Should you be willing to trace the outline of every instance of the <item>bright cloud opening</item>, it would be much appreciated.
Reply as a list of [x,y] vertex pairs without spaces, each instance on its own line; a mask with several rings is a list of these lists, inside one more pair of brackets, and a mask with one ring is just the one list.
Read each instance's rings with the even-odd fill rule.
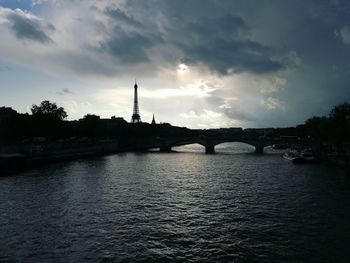
[[188,71],[189,67],[185,64],[181,63],[183,64],[179,64],[177,69],[178,73],[183,73],[187,71]]

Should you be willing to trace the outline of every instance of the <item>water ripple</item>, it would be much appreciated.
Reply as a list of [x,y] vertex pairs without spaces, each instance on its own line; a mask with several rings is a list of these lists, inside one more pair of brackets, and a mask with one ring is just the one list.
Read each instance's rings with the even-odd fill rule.
[[278,155],[227,154],[206,155],[202,153],[187,153],[161,154],[156,153],[115,155],[101,158],[51,165],[25,172],[19,175],[0,179],[0,262],[214,262],[346,262],[350,241],[350,184],[339,170],[327,167],[313,166],[296,166],[282,160]]

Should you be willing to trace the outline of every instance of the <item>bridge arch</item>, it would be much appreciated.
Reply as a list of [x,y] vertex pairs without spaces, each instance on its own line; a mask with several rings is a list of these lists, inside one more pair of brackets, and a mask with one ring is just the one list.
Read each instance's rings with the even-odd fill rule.
[[194,143],[188,143],[181,145],[176,145],[171,148],[176,151],[187,152],[205,152],[205,145],[202,144],[197,142],[192,142]]
[[[192,145],[197,145],[206,149],[206,145],[201,141],[191,140],[173,140],[175,141],[165,142],[161,143],[159,147],[157,148],[159,148],[161,152],[168,152],[172,151],[172,150],[180,147],[184,147]],[[198,150],[197,152],[199,152]]]
[[254,152],[255,150],[255,146],[251,144],[245,142],[237,141],[231,141],[227,142],[221,142],[215,145],[215,152],[235,153],[247,153]]

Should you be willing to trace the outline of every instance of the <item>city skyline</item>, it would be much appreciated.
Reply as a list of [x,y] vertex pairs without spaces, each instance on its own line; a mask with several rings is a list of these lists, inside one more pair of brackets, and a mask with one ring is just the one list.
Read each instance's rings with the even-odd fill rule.
[[139,85],[139,102],[143,121],[150,122],[154,113],[159,121],[192,128],[243,127],[277,127],[294,126],[303,122],[309,117],[326,115],[333,106],[350,100],[348,76],[350,72],[350,4],[346,1],[290,1],[286,2],[274,1],[178,1],[154,0],[145,2],[135,1],[55,1],[51,0],[17,1],[0,0],[0,92],[0,106],[9,106],[20,112],[30,112],[30,107],[46,99],[55,102],[66,109],[70,120],[80,118],[89,113],[103,117],[120,116],[129,121],[133,107],[133,82],[136,77]]

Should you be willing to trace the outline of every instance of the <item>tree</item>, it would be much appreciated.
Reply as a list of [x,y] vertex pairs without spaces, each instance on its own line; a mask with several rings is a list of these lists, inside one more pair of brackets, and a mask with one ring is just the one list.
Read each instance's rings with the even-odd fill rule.
[[322,139],[328,139],[329,136],[330,138],[329,129],[329,121],[327,117],[311,117],[313,118],[309,118],[305,123],[305,127],[307,134],[307,135],[311,136],[315,138]]
[[6,116],[7,118],[7,116],[16,115],[17,113],[17,111],[12,109],[13,108],[7,107],[3,107],[5,106],[1,107],[0,108],[0,117]]
[[12,117],[17,115],[18,114],[17,111],[16,111],[9,107],[0,107],[0,125],[4,124],[8,119]]
[[349,124],[350,122],[350,104],[348,103],[344,103],[334,107],[330,113],[330,119]]
[[329,119],[331,124],[331,130],[335,138],[340,141],[344,140],[349,139],[350,133],[350,104],[348,103],[345,103],[338,105],[333,108],[329,115]]
[[55,104],[57,103],[51,103],[50,101],[46,100],[44,101],[42,101],[40,105],[32,105],[31,111],[33,116],[46,116],[54,118],[54,119],[63,120],[68,116],[66,112],[63,107],[59,107]]

